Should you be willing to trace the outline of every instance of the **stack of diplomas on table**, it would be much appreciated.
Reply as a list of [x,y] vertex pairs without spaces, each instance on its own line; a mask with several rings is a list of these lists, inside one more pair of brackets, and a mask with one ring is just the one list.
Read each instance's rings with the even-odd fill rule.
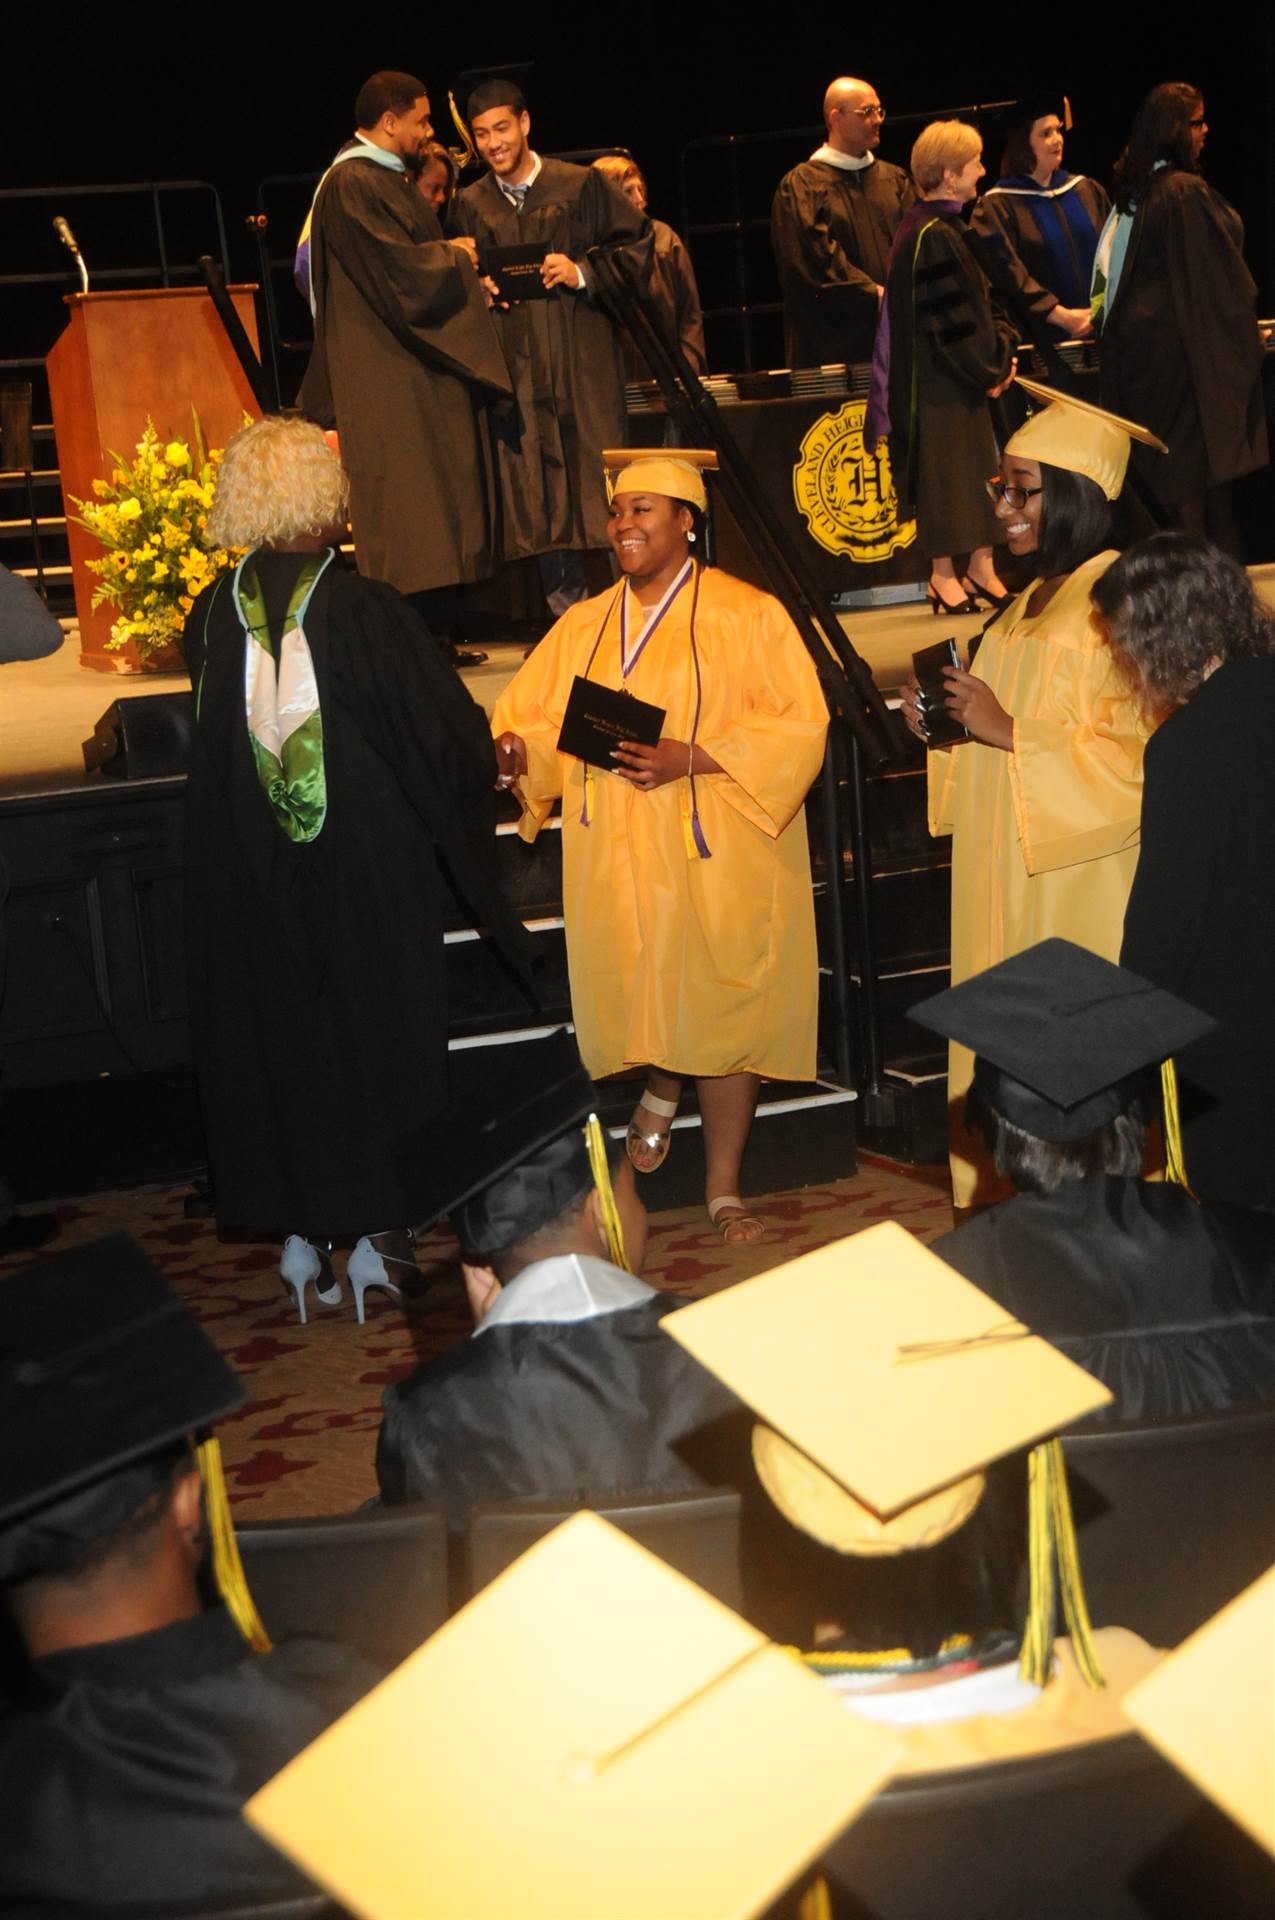
[[667,710],[638,699],[624,689],[614,689],[577,674],[568,699],[557,744],[558,751],[614,772],[616,765],[614,751],[622,741],[632,741],[651,746],[658,744]]
[[548,250],[543,243],[532,242],[486,248],[480,253],[480,272],[494,280],[500,300],[510,303],[549,298],[555,290],[544,284],[541,270]]

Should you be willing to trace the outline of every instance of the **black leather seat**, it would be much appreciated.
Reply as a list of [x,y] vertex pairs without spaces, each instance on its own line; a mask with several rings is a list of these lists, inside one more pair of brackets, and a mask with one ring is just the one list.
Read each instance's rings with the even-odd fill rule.
[[402,1506],[349,1515],[239,1524],[236,1530],[248,1584],[272,1640],[294,1633],[317,1634],[363,1650],[387,1668],[403,1661],[446,1619],[448,1584],[446,1527],[442,1514],[420,1507]]
[[1156,1646],[1174,1647],[1275,1562],[1275,1406],[1271,1406],[1164,1422],[1113,1425],[1063,1436],[1087,1599],[1095,1625],[1125,1625]]
[[1231,1920],[1275,1911],[1275,1862],[1138,1736],[1134,1733],[1065,1750],[935,1774],[895,1778],[825,1854],[822,1864],[835,1920],[1200,1920],[1211,1914]]
[[[734,1610],[741,1608],[740,1553],[740,1495],[729,1490],[709,1490],[702,1494],[659,1496],[592,1509]],[[468,1535],[463,1598],[470,1598],[573,1512],[534,1501],[475,1507]]]

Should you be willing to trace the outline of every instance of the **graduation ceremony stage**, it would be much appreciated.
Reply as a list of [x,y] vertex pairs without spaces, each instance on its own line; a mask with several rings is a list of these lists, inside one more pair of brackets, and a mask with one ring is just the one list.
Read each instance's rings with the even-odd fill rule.
[[[11,1117],[19,1094],[25,1111],[47,1111],[50,1136],[56,1136],[60,1114],[87,1111],[72,1090],[92,1087],[94,1109],[109,1109],[113,1092],[133,1114],[142,1073],[163,1081],[153,1178],[171,1174],[174,1138],[198,1140],[198,1124],[172,1080],[188,1072],[180,905],[182,789],[181,775],[120,779],[85,771],[81,746],[114,698],[142,701],[189,693],[185,675],[85,672],[79,662],[76,629],[69,627],[62,649],[46,660],[9,666],[0,687],[0,840],[9,873],[9,986],[0,1020],[0,1054]],[[945,849],[918,845],[918,766],[881,784],[876,865],[890,975],[885,984],[892,1060],[931,1089],[927,1141],[900,1130],[879,1145],[908,1159],[940,1156],[942,1062],[927,1039],[902,1037],[901,1008],[943,980],[947,918]],[[558,835],[548,831],[533,851],[516,840],[513,803],[506,803],[499,851],[518,908],[548,956],[542,1009],[521,1006],[458,907],[447,931],[453,1066],[460,1085],[473,1049],[518,1042],[570,1017],[563,946]],[[856,1162],[855,1087],[836,1079],[824,1008],[820,1087],[766,1087],[747,1176],[755,1191],[850,1175]],[[847,616],[858,646],[875,652],[883,685],[894,684],[913,646],[929,638],[926,608],[916,603]],[[462,671],[471,694],[488,710],[522,661],[523,645],[493,642],[486,665]],[[656,1180],[664,1205],[695,1197],[700,1159],[697,1152],[673,1157]],[[608,1086],[606,1119],[618,1129],[636,1101],[637,1087],[626,1081]],[[677,1130],[698,1128],[698,1115],[688,1101]]]
[[[0,1017],[0,1057],[7,1100],[0,1101],[0,1146],[22,1202],[84,1189],[41,1168],[32,1142],[42,1139],[72,1166],[128,1166],[138,1181],[196,1173],[201,1163],[199,1126],[189,1079],[181,926],[181,776],[120,780],[85,771],[80,745],[117,695],[142,700],[188,690],[185,675],[106,675],[81,669],[73,626],[60,650],[47,660],[6,666],[0,684],[0,849],[8,874],[8,987]],[[767,1087],[746,1170],[755,1193],[843,1177],[854,1171],[856,1143],[913,1162],[939,1161],[944,1154],[945,1056],[905,1018],[907,1006],[947,983],[949,843],[929,840],[924,823],[924,763],[918,749],[907,765],[870,781],[872,888],[885,1077],[906,1095],[893,1125],[864,1128],[853,1086],[837,1083],[821,1027],[821,1087]],[[447,929],[453,1065],[461,1085],[472,1050],[516,1043],[568,1018],[557,835],[548,831],[532,851],[516,840],[512,806],[500,824],[501,857],[520,910],[549,957],[543,1012],[519,1004],[458,907]],[[846,613],[842,622],[886,693],[898,684],[914,648],[951,629],[964,641],[980,627],[978,617],[938,622],[916,601]],[[462,673],[474,697],[488,710],[523,658],[522,644],[490,644],[488,663]],[[696,1198],[699,1154],[673,1155],[652,1183],[658,1205],[687,1205]],[[637,1098],[635,1083],[608,1086],[606,1118],[618,1130]],[[1275,564],[1251,569],[1264,596],[1275,605]],[[140,1159],[109,1138],[119,1126],[138,1135]],[[825,939],[818,843],[815,839],[817,912]],[[699,1124],[688,1100],[678,1120],[679,1134]],[[859,987],[856,954],[849,956],[852,990]]]

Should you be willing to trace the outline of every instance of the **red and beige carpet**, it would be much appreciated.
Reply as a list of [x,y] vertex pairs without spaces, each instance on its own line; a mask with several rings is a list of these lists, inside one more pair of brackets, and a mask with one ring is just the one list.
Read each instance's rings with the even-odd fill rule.
[[[309,1296],[310,1323],[299,1325],[292,1294],[278,1280],[276,1245],[220,1243],[209,1222],[184,1219],[184,1186],[96,1196],[59,1207],[63,1229],[50,1254],[121,1228],[135,1235],[243,1376],[254,1397],[219,1429],[232,1499],[243,1517],[268,1518],[350,1510],[376,1492],[373,1458],[383,1388],[471,1330],[453,1239],[442,1230],[421,1243],[419,1262],[429,1298],[420,1311],[404,1307],[382,1290],[367,1293],[366,1324],[358,1326],[348,1289],[342,1306],[322,1308]],[[725,1247],[698,1208],[653,1215],[645,1274],[650,1283],[680,1296],[714,1291],[890,1217],[928,1241],[952,1225],[946,1167],[908,1168],[866,1158],[853,1179],[766,1197],[757,1204],[769,1227],[765,1240],[750,1247]],[[25,1263],[11,1259],[0,1263],[0,1285]]]

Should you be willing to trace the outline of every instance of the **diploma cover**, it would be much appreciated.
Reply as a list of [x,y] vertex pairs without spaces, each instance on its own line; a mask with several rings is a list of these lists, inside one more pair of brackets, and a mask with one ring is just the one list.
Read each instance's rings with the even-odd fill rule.
[[918,703],[928,749],[947,747],[969,739],[970,735],[964,725],[947,712],[945,704],[947,687],[942,673],[947,666],[960,666],[960,657],[954,639],[949,639],[913,653],[913,666],[919,688]]
[[629,740],[652,746],[658,744],[667,710],[636,698],[625,690],[616,690],[577,674],[568,699],[557,745],[559,751],[612,771],[617,767],[613,752],[621,741]]
[[485,248],[480,255],[480,271],[495,280],[501,300],[517,302],[548,298],[556,290],[546,286],[540,274],[548,249],[544,244],[534,242]]

